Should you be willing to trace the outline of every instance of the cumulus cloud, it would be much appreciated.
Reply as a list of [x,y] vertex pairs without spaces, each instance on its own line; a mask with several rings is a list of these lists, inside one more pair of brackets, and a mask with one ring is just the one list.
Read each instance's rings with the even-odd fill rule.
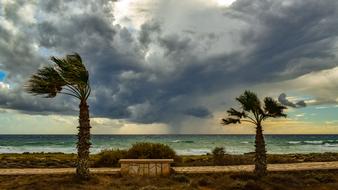
[[[308,73],[335,67],[337,62],[335,46],[337,42],[338,28],[338,2],[334,0],[323,1],[311,0],[306,1],[288,0],[238,0],[229,7],[219,7],[206,1],[134,1],[132,17],[125,13],[123,19],[115,13],[114,1],[106,0],[95,1],[91,0],[77,1],[42,0],[40,1],[17,1],[10,3],[1,0],[0,7],[0,55],[0,69],[7,72],[6,82],[14,87],[7,93],[0,92],[0,107],[15,109],[34,114],[55,112],[73,114],[77,107],[77,102],[64,96],[51,101],[36,97],[32,97],[23,92],[21,87],[30,75],[42,66],[50,64],[47,59],[51,55],[61,56],[67,53],[76,52],[81,54],[89,70],[93,92],[89,100],[91,112],[95,117],[124,119],[140,123],[168,123],[176,126],[188,117],[206,118],[212,116],[214,106],[234,97],[226,97],[222,100],[210,99],[206,98],[226,90],[224,96],[238,86],[247,87],[265,82],[275,82],[292,79]],[[285,102],[295,107],[303,107],[306,102]],[[27,17],[22,17],[22,11],[27,12]],[[287,100],[285,95],[283,101]]]

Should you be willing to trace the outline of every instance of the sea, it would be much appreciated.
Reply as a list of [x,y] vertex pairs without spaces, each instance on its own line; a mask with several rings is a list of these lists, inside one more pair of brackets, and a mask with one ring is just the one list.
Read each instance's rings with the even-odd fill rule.
[[[102,150],[107,149],[127,149],[137,142],[151,142],[167,144],[171,147],[180,155],[201,155],[209,153],[216,147],[224,147],[227,154],[242,154],[254,151],[254,135],[92,135],[91,138],[92,145],[90,151],[93,154],[98,153]],[[0,153],[46,152],[76,153],[76,145],[77,137],[74,135],[0,135]],[[271,154],[308,153],[338,152],[338,135],[265,135],[267,147],[267,152]]]

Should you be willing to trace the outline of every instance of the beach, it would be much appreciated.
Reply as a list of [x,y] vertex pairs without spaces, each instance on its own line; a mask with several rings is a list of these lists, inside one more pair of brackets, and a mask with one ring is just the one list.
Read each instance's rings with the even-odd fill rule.
[[[268,151],[267,159],[268,163],[269,175],[257,181],[252,172],[254,162],[253,143],[254,135],[92,135],[93,144],[89,162],[93,175],[89,181],[80,181],[74,178],[77,157],[75,149],[76,135],[0,135],[1,150],[0,159],[0,170],[4,175],[0,175],[0,189],[131,189],[153,190],[162,189],[209,189],[240,189],[244,190],[263,189],[306,189],[310,190],[325,189],[338,189],[338,174],[334,164],[338,161],[337,141],[338,135],[266,135]],[[121,176],[118,171],[120,165],[115,163],[110,165],[102,164],[100,151],[110,149],[127,149],[137,142],[149,142],[166,143],[179,154],[172,165],[174,172],[168,177],[133,177],[133,181],[127,176]],[[212,149],[218,146],[226,149],[222,162],[215,166]]]

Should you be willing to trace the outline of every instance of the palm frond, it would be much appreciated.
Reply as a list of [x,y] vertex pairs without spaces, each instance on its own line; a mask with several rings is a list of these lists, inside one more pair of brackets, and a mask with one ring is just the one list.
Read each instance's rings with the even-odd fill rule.
[[62,88],[65,84],[65,81],[61,78],[56,70],[52,67],[46,67],[42,69],[37,70],[39,71],[31,77],[25,87],[27,92],[28,92],[34,95],[45,95],[46,98],[52,98],[56,96],[59,92],[61,92]]
[[61,77],[70,85],[74,85],[84,87],[88,84],[89,75],[88,72],[85,67],[80,56],[76,53],[74,54],[68,55],[64,58],[61,58],[51,57],[51,59],[57,66],[57,70]]
[[75,53],[74,54],[68,55],[64,58],[51,57],[51,60],[56,64],[52,67],[46,67],[42,69],[38,70],[37,74],[33,75],[28,82],[26,86],[26,91],[35,95],[46,95],[47,98],[55,97],[59,93],[69,95],[77,98],[81,100],[87,100],[91,92],[91,89],[89,83],[89,74],[83,63],[81,58],[79,54]]
[[226,119],[222,119],[222,123],[223,125],[227,125],[232,124],[241,123],[240,120],[241,119],[227,118]]
[[51,57],[51,60],[57,65],[56,69],[60,76],[65,80],[67,84],[67,88],[69,88],[79,99],[83,100],[88,98],[90,94],[91,90],[91,89],[89,85],[89,74],[86,68],[82,62],[82,59],[79,54],[75,53],[73,54],[68,55],[64,58],[61,58]]
[[264,100],[264,105],[265,103],[264,109],[265,113],[265,117],[271,117],[275,118],[280,117],[285,117],[287,116],[284,112],[285,109],[287,109],[286,107],[282,105],[272,98],[270,97],[266,97]]
[[246,117],[246,113],[243,111],[241,112],[234,109],[235,108],[230,108],[227,112],[229,116],[237,117],[237,118],[241,119],[242,117]]
[[245,91],[244,94],[241,95],[237,98],[236,99],[242,106],[243,110],[246,111],[250,112],[250,111],[255,113],[259,113],[262,109],[261,108],[261,103],[259,99],[256,94],[250,91]]

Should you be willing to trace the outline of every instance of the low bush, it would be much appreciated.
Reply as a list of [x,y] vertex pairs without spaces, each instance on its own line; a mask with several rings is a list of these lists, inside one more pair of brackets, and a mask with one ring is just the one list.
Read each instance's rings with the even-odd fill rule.
[[235,180],[243,180],[241,181],[255,180],[257,179],[257,175],[256,177],[253,173],[249,172],[240,172],[232,174],[231,173],[230,177]]
[[172,149],[167,145],[156,143],[136,143],[128,150],[118,150],[120,149],[114,150],[115,149],[109,150],[104,150],[99,153],[93,165],[95,167],[115,167],[119,166],[119,160],[128,158],[131,159],[173,159],[177,160],[178,157],[173,149]]
[[320,183],[331,183],[336,182],[334,175],[330,173],[319,173],[317,174],[313,173],[309,173],[304,175],[306,179],[307,178],[311,178],[316,180]]
[[176,152],[171,148],[167,145],[158,143],[152,143],[142,142],[144,143],[139,143],[133,144],[131,148],[128,150],[127,154],[127,158],[136,159],[173,159],[177,158]]
[[204,187],[208,186],[214,183],[213,182],[211,179],[211,178],[204,177],[204,178],[199,179],[198,181],[198,185]]
[[182,174],[177,174],[179,175],[173,175],[172,174],[171,179],[177,182],[184,183],[189,183],[190,181],[190,180],[187,176]]
[[212,154],[214,165],[224,165],[225,161],[224,157],[225,155],[225,151],[223,147],[215,147],[212,152]]
[[118,150],[111,149],[113,150],[105,150],[101,151],[98,155],[98,159],[94,162],[94,166],[99,167],[115,167],[119,166],[119,160],[127,157],[127,152],[126,150],[122,150],[116,149]]
[[251,180],[247,182],[242,189],[245,190],[264,190],[258,183],[252,180]]

